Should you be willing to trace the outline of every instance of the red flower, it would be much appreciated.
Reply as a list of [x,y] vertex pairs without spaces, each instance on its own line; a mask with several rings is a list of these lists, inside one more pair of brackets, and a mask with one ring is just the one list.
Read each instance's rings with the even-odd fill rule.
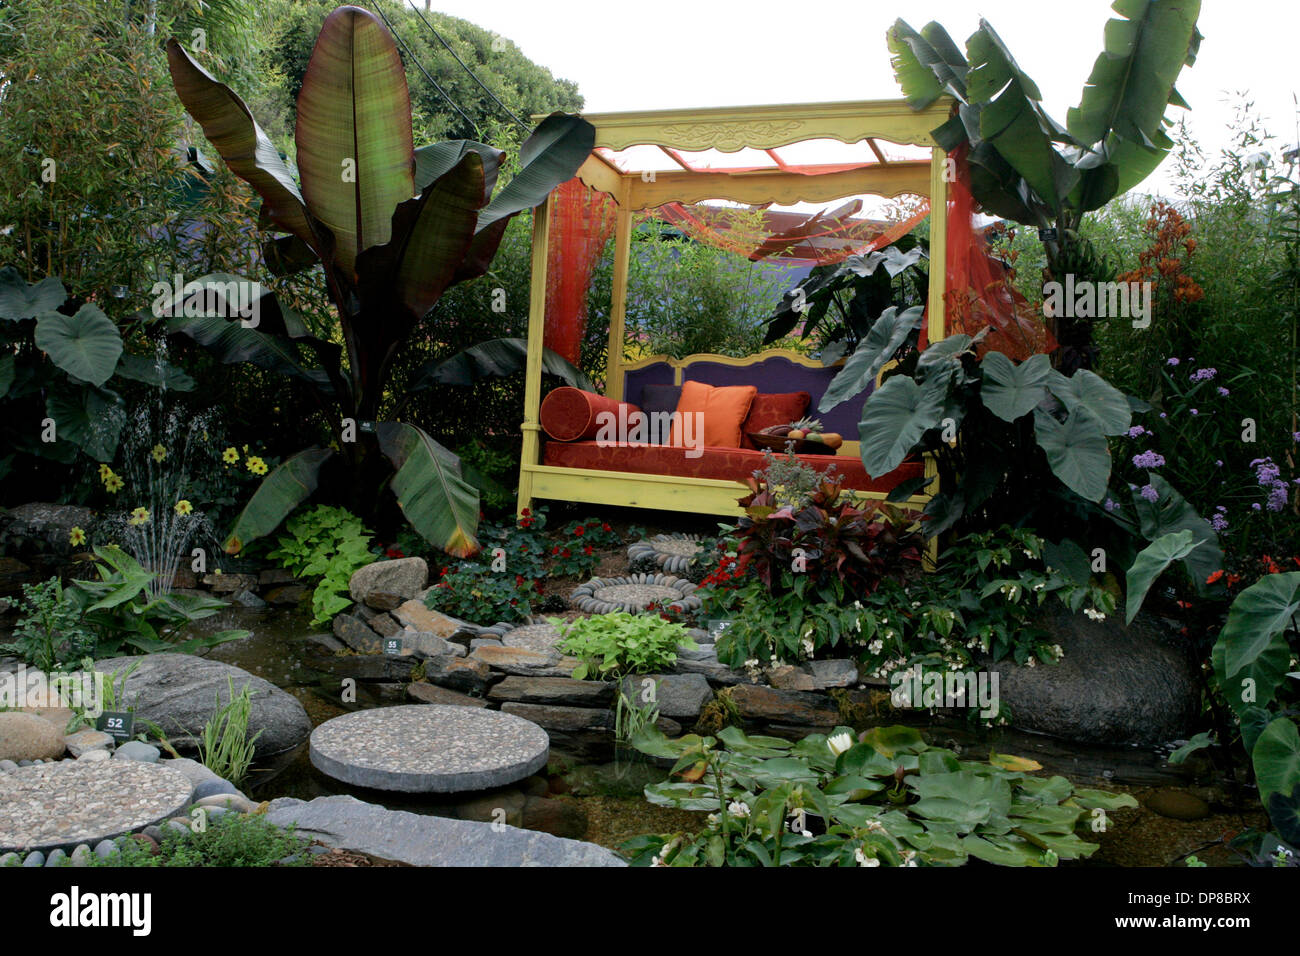
[[522,575],[517,574],[515,580],[515,586],[519,587],[523,585],[525,580]]
[[565,559],[571,557],[571,551],[567,548],[563,550],[562,555]]
[[521,516],[527,517],[531,515],[531,511],[528,507],[521,510]]
[[579,536],[583,535],[585,531],[585,526],[580,525],[575,528],[573,532],[574,536]]
[[554,546],[551,553],[554,555],[559,554],[560,550],[559,546],[557,545],[558,546]]
[[397,546],[393,545],[388,547],[385,552],[386,557],[391,558],[405,558],[404,554]]
[[[607,523],[603,523],[601,527],[603,532],[609,532],[612,530],[611,526]],[[1298,559],[1298,563],[1300,563],[1300,559]]]
[[1206,580],[1206,584],[1214,584],[1223,577],[1225,572],[1222,570],[1216,570],[1209,575]]
[[589,544],[584,547],[584,554],[589,555],[593,553],[593,549]]

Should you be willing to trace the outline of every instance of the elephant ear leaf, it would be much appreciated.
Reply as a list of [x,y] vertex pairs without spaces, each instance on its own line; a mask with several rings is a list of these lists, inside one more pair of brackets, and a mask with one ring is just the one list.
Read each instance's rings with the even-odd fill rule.
[[[1291,657],[1286,632],[1295,625],[1296,616],[1300,611],[1300,571],[1268,575],[1240,593],[1233,603],[1213,650],[1212,659],[1216,673],[1229,703],[1239,714],[1249,702],[1267,707],[1284,680]],[[1245,678],[1251,679],[1254,692],[1248,701],[1231,691]]]
[[55,310],[67,299],[66,290],[58,278],[48,277],[30,286],[13,266],[0,269],[0,319],[14,321],[31,319],[44,312]]
[[1252,753],[1252,761],[1261,800],[1268,807],[1272,794],[1293,795],[1295,786],[1300,785],[1300,733],[1295,722],[1287,716],[1280,716],[1273,719],[1256,740]]
[[983,375],[980,395],[984,405],[1002,420],[1012,422],[1029,413],[1047,396],[1045,387],[1051,368],[1047,355],[1035,354],[1017,366],[1002,352],[991,351],[987,354],[981,364]]
[[94,304],[86,303],[72,317],[56,312],[45,312],[38,317],[34,337],[35,345],[48,354],[53,363],[68,374],[96,386],[101,386],[111,377],[123,352],[121,336],[115,324]]
[[917,385],[913,379],[900,375],[889,379],[869,397],[865,404],[859,427],[861,457],[867,472],[874,477],[882,476],[896,469],[919,442],[926,431],[936,426],[940,420],[948,387],[948,378],[932,377],[923,385]]
[[818,407],[820,412],[826,412],[860,393],[871,385],[883,366],[890,360],[912,332],[920,328],[923,310],[921,306],[910,307],[901,313],[892,305],[873,323],[870,331],[838,374],[833,378]]
[[237,518],[223,546],[227,554],[236,554],[248,543],[272,532],[292,511],[316,490],[321,467],[332,454],[330,449],[309,448],[289,458],[267,475]]
[[466,557],[479,549],[476,537],[479,508],[478,491],[463,479],[458,458],[417,427],[406,423],[380,422],[375,427],[381,449],[397,471],[391,480],[391,487],[405,516],[417,532],[433,545],[456,557]]
[[1049,413],[1040,407],[1034,410],[1035,438],[1046,455],[1053,473],[1065,486],[1088,501],[1099,502],[1105,494],[1110,477],[1111,463],[1108,443],[1097,420],[1083,408],[1070,413],[1065,424],[1061,424]]
[[1126,623],[1131,624],[1154,581],[1174,562],[1183,559],[1203,543],[1194,539],[1193,533],[1189,528],[1180,531],[1162,535],[1139,553],[1127,574]]

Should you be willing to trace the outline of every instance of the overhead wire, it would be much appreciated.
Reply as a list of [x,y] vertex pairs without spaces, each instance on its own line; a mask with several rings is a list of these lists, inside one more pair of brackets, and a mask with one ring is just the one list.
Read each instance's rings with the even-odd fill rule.
[[469,116],[436,81],[415,55],[407,43],[403,40],[393,24],[385,14],[380,4],[374,4],[375,8],[394,37],[410,59],[433,87],[460,116],[465,120],[471,130],[477,129],[477,125]]

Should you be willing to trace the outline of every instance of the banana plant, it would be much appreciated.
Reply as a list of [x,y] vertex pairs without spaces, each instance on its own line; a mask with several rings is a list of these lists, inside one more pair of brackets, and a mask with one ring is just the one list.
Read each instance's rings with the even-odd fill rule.
[[[886,34],[897,81],[912,108],[923,109],[945,94],[956,100],[955,114],[933,132],[937,144],[968,164],[971,193],[987,213],[1042,229],[1049,268],[1059,282],[1067,272],[1088,280],[1112,278],[1108,267],[1077,234],[1084,215],[1139,184],[1158,167],[1173,144],[1167,133],[1166,107],[1190,108],[1174,86],[1181,69],[1194,64],[1202,37],[1196,26],[1201,0],[1116,0],[1104,34],[1104,49],[1097,57],[1078,106],[1068,110],[1064,126],[1045,113],[1038,86],[1020,67],[991,25],[985,19],[967,40],[964,54],[940,24],[931,22],[918,32],[900,18]],[[1091,323],[1057,315],[1052,329],[1062,347],[1058,365],[1067,373],[1091,366],[1096,353],[1091,341]]]
[[[176,94],[229,167],[262,196],[260,223],[271,234],[263,247],[268,266],[282,273],[319,265],[338,316],[338,343],[309,334],[304,322],[266,295],[259,300],[258,325],[234,320],[228,308],[173,318],[169,330],[197,341],[224,362],[248,362],[292,376],[315,391],[345,461],[353,507],[369,513],[383,484],[389,483],[407,520],[429,542],[453,555],[464,556],[477,549],[478,493],[463,477],[457,457],[412,423],[375,421],[389,397],[387,388],[394,359],[449,285],[485,275],[511,217],[544,202],[551,190],[574,174],[594,145],[594,128],[580,117],[557,113],[546,118],[520,148],[518,172],[501,190],[494,189],[505,154],[486,144],[460,139],[415,148],[405,73],[393,37],[378,17],[356,6],[339,6],[324,20],[297,100],[296,176],[237,94],[204,70],[174,38],[166,46]],[[313,491],[331,450],[315,448],[290,458],[266,478],[237,520],[224,546],[229,553],[272,529]]]

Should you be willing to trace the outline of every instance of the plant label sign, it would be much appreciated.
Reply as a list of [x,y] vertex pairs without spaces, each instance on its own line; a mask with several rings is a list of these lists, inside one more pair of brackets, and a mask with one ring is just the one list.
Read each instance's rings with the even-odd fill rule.
[[1058,241],[1059,235],[1057,227],[1038,228],[1038,238],[1040,242],[1054,242]]
[[122,712],[104,711],[96,721],[96,729],[108,734],[118,740],[126,740],[131,738],[133,729],[133,714],[128,712]]
[[401,638],[397,637],[384,638],[383,645],[383,651],[384,655],[400,656],[403,648],[403,642]]
[[715,643],[721,634],[734,623],[729,619],[712,619],[707,621],[707,629],[710,636]]

